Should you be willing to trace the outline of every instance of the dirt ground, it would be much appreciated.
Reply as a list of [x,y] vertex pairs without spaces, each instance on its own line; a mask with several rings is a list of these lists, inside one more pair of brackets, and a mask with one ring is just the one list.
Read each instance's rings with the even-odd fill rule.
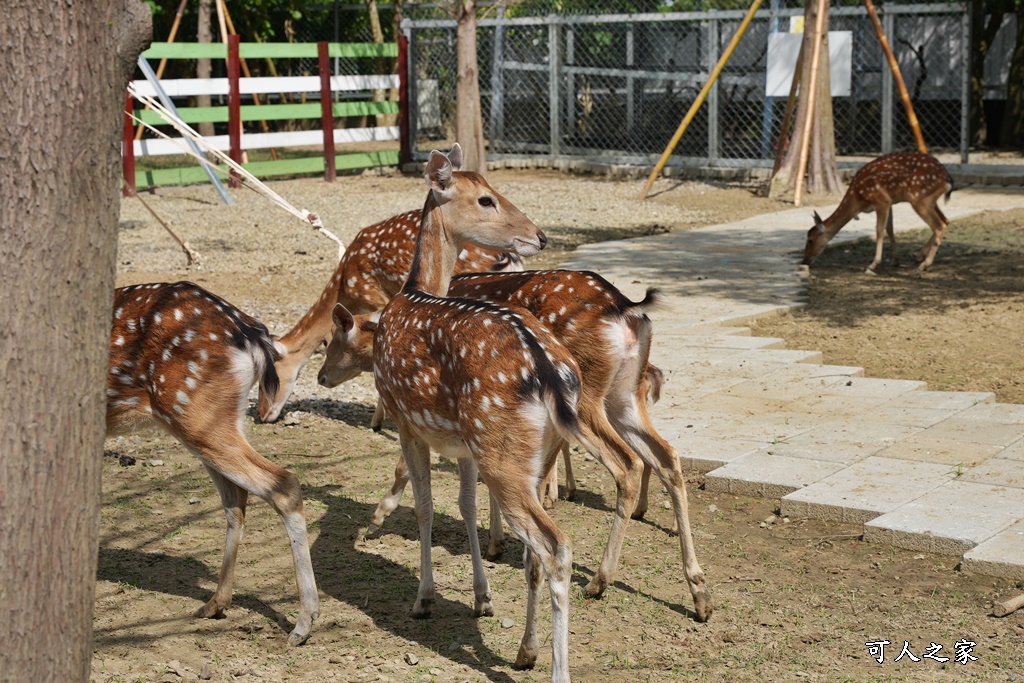
[[[399,449],[394,431],[371,433],[372,385],[365,377],[331,391],[318,388],[313,378],[321,357],[313,358],[281,423],[250,426],[250,439],[259,452],[296,472],[303,484],[312,555],[321,595],[320,615],[308,644],[291,650],[285,644],[298,600],[283,526],[264,502],[252,501],[237,569],[235,599],[224,620],[197,620],[190,616],[212,594],[222,553],[224,521],[216,491],[200,464],[172,439],[147,431],[107,441],[95,621],[94,681],[335,681],[538,682],[550,679],[550,609],[541,609],[542,651],[535,671],[512,670],[526,612],[521,544],[510,538],[503,560],[488,563],[496,616],[475,620],[465,527],[457,513],[455,464],[441,461],[435,468],[434,568],[439,596],[430,620],[409,617],[418,582],[417,528],[408,497],[379,534],[357,544],[356,535],[388,486]],[[706,493],[697,474],[690,480],[690,509],[698,556],[714,593],[717,610],[708,624],[695,623],[664,493],[655,486],[647,520],[630,523],[617,580],[601,600],[585,599],[581,588],[593,573],[607,537],[615,486],[603,466],[577,452],[574,463],[580,489],[574,502],[559,501],[551,516],[574,542],[574,585],[570,609],[570,669],[576,681],[775,680],[864,681],[1014,681],[1024,679],[1024,612],[1000,620],[989,616],[992,603],[1024,592],[1024,584],[959,572],[955,558],[864,544],[857,526],[776,518],[776,501]],[[827,251],[815,266],[809,307],[798,315],[760,323],[755,333],[785,337],[791,348],[822,349],[827,362],[862,365],[871,373],[927,379],[933,388],[994,389],[1001,400],[1020,400],[1019,341],[1023,308],[1017,277],[1024,213],[1012,212],[960,221],[940,251],[933,276],[910,281],[908,267],[866,278],[867,248],[853,244]],[[207,187],[163,190],[145,199],[204,257],[204,270],[186,270],[180,252],[135,199],[123,202],[118,285],[191,278],[264,320],[277,334],[287,330],[319,293],[335,263],[336,248],[254,194],[236,192],[237,206],[222,207]],[[552,243],[534,267],[554,266],[579,243],[707,225],[789,207],[756,197],[749,188],[659,181],[651,201],[634,203],[638,184],[533,172],[497,172],[490,181],[545,229]],[[274,189],[301,208],[319,211],[345,241],[364,225],[421,205],[422,180],[383,176],[346,178],[329,187],[316,179],[275,183]],[[957,641],[975,644],[965,665],[954,660]],[[888,641],[881,664],[865,643]],[[933,642],[946,662],[924,657]],[[486,525],[485,494],[480,490],[481,523]],[[919,237],[900,239],[907,251]],[[910,654],[896,661],[907,641]]]

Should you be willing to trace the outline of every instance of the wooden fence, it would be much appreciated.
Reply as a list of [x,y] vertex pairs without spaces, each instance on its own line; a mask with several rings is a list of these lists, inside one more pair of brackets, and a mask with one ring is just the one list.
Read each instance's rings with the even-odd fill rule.
[[[233,35],[228,43],[155,43],[142,55],[147,59],[226,59],[228,78],[160,80],[160,85],[171,99],[203,95],[228,98],[228,106],[178,107],[179,117],[193,127],[200,122],[228,123],[228,134],[206,137],[208,142],[240,163],[243,150],[313,146],[323,146],[323,156],[272,160],[249,163],[243,166],[258,177],[324,173],[326,180],[334,180],[335,171],[398,164],[401,152],[392,150],[335,154],[335,144],[401,140],[403,150],[407,145],[397,125],[359,128],[334,128],[335,118],[397,114],[403,120],[404,75],[330,75],[331,58],[395,58],[404,63],[398,44],[286,43],[242,43]],[[126,185],[136,188],[207,181],[204,171],[196,163],[180,168],[135,170],[135,157],[183,154],[181,138],[135,140],[131,120],[126,116],[122,155]],[[316,76],[243,78],[238,74],[241,59],[317,58],[320,74]],[[311,130],[241,134],[245,122],[318,119],[321,125]],[[317,94],[319,101],[299,103],[267,103],[242,105],[242,96],[271,94]],[[362,100],[334,101],[334,93],[355,93],[399,87],[400,101],[377,102]],[[152,126],[166,125],[159,115],[134,103],[135,115]],[[145,79],[134,81],[134,87],[140,95],[157,96],[154,87]],[[126,105],[134,106],[130,95]]]

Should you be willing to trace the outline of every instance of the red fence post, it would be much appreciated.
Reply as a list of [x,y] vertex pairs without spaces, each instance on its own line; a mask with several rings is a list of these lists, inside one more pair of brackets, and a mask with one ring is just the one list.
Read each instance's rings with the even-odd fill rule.
[[[231,159],[237,163],[241,164],[241,123],[240,108],[241,104],[240,85],[240,67],[239,50],[240,38],[238,34],[228,36],[228,59],[227,66],[229,85],[229,140],[230,146],[229,155]],[[240,186],[236,173],[231,173],[229,186],[236,188]]]
[[399,118],[400,147],[399,164],[403,165],[412,162],[412,145],[410,137],[408,84],[408,37],[401,33],[398,37],[398,56],[397,67],[399,78]]
[[122,195],[127,197],[135,194],[136,189],[134,145],[134,123],[130,114],[133,110],[133,97],[129,92],[126,96],[122,142],[122,166],[123,182]]
[[324,178],[326,182],[333,182],[336,178],[336,166],[334,136],[333,101],[330,80],[331,72],[330,68],[328,43],[324,41],[319,41],[318,49],[321,91],[320,95],[321,101],[323,141],[325,164],[325,174]]

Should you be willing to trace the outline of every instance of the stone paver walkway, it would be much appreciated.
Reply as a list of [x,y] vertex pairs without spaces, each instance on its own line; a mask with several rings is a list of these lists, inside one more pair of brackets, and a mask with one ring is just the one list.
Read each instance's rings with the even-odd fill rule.
[[[812,210],[795,209],[733,223],[645,238],[584,246],[565,267],[597,270],[636,300],[649,285],[661,289],[666,305],[653,316],[657,325],[652,360],[668,374],[661,402],[651,411],[656,424],[692,467],[707,473],[707,489],[780,499],[784,516],[812,517],[863,524],[865,540],[907,548],[962,556],[964,569],[1024,580],[1024,406],[995,403],[993,393],[929,392],[924,382],[864,377],[862,368],[823,365],[820,352],[785,349],[784,340],[752,337],[743,322],[799,307],[806,298],[806,271],[798,264]],[[978,211],[1024,207],[1024,192],[959,190],[943,210],[952,221],[948,239],[956,240],[955,219]],[[846,226],[832,244],[874,235],[873,214]],[[896,231],[925,227],[908,204],[894,206]],[[942,249],[934,267],[941,274]],[[818,209],[825,216],[834,206]]]

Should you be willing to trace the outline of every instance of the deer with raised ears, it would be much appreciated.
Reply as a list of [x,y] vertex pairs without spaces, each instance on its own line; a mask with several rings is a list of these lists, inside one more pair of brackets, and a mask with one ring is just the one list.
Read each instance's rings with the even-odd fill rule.
[[938,199],[944,195],[947,202],[953,189],[953,181],[945,167],[932,156],[919,152],[905,152],[886,155],[869,162],[857,172],[836,210],[823,221],[817,213],[813,214],[815,225],[808,232],[802,264],[809,266],[841,228],[861,213],[874,210],[876,214],[876,242],[875,257],[865,272],[872,275],[882,259],[885,233],[889,235],[893,266],[898,265],[891,210],[893,204],[907,201],[932,230],[932,234],[917,256],[920,263],[918,273],[931,267],[949,222],[938,206]]
[[538,655],[537,606],[542,579],[547,576],[552,607],[552,682],[568,682],[568,611],[571,564],[571,543],[545,512],[537,490],[562,439],[572,437],[589,446],[576,413],[581,381],[574,358],[548,330],[527,312],[476,300],[445,298],[460,249],[467,243],[526,256],[539,252],[547,239],[523,213],[490,187],[480,174],[460,171],[462,149],[456,144],[448,156],[432,151],[424,172],[429,188],[409,280],[382,311],[373,338],[373,364],[375,383],[385,408],[395,421],[414,492],[421,546],[421,584],[412,612],[416,617],[428,617],[435,594],[431,560],[432,502],[429,449],[459,461],[462,484],[459,503],[469,533],[474,575],[474,614],[493,614],[476,531],[476,477],[478,472],[496,499],[510,528],[524,542],[527,591],[526,628],[515,663],[518,668],[532,668]]
[[[360,230],[349,245],[334,272],[318,298],[291,330],[277,340],[277,347],[280,358],[275,364],[280,381],[276,394],[270,395],[260,389],[257,414],[262,422],[272,422],[278,419],[287,400],[293,391],[299,374],[309,359],[321,344],[329,340],[332,333],[331,311],[336,302],[357,313],[379,311],[401,287],[407,276],[411,263],[421,216],[420,209],[399,214]],[[456,266],[456,272],[497,271],[522,271],[522,262],[516,254],[494,252],[468,245],[460,254]],[[382,416],[377,416],[372,424],[378,430]]]
[[[461,275],[453,279],[447,295],[525,309],[545,325],[575,358],[581,372],[582,387],[578,411],[580,423],[596,450],[591,452],[607,467],[617,484],[617,502],[611,531],[602,562],[584,591],[591,597],[601,596],[614,578],[628,519],[642,517],[647,508],[647,481],[652,467],[671,494],[686,576],[699,620],[705,621],[713,610],[713,603],[695,552],[689,523],[686,489],[678,454],[655,430],[647,413],[647,404],[658,399],[664,375],[648,363],[652,324],[645,312],[657,301],[652,289],[641,303],[630,301],[614,286],[596,273],[576,271],[528,271],[519,273]],[[376,324],[375,315],[353,316],[339,304],[334,311],[335,332],[318,377],[323,386],[333,386],[371,368]],[[402,462],[398,461],[394,483],[373,514],[369,530],[374,531],[398,505],[409,477]],[[501,555],[501,523],[492,506],[489,557]],[[566,465],[571,477],[567,450],[563,444]],[[546,482],[545,496],[550,496],[550,480]]]
[[220,618],[231,601],[236,558],[242,536],[248,495],[253,494],[267,501],[283,520],[293,556],[300,601],[299,614],[287,642],[298,646],[307,640],[318,611],[318,595],[310,558],[302,497],[297,477],[254,451],[242,432],[249,391],[257,381],[268,394],[276,391],[278,378],[274,369],[275,349],[267,327],[225,301],[190,282],[142,285],[120,288],[115,293],[108,376],[106,425],[108,436],[145,424],[159,426],[174,436],[205,465],[219,492],[227,521],[227,537],[217,588],[209,601],[195,613],[197,617]]

